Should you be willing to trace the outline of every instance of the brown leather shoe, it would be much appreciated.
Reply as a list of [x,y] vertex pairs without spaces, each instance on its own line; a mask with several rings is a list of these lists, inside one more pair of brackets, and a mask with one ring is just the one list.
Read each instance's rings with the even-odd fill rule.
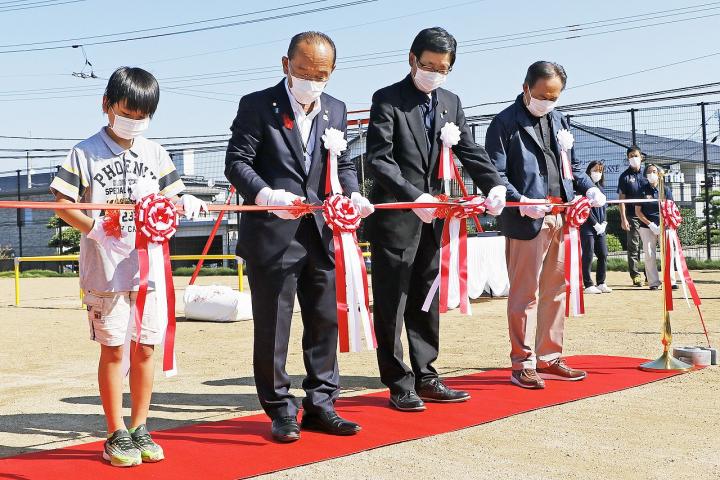
[[552,380],[575,381],[583,380],[588,374],[584,371],[573,369],[568,366],[563,359],[559,359],[544,368],[538,368],[537,372],[540,377],[547,380]]
[[523,388],[530,389],[541,389],[545,388],[545,384],[542,378],[538,377],[536,370],[532,369],[524,369],[520,370],[512,370],[511,383]]

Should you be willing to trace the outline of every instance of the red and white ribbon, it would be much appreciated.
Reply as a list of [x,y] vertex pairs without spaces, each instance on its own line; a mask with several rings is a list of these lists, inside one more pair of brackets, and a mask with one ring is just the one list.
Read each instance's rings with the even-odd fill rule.
[[[163,345],[163,370],[168,377],[177,374],[176,360],[174,348],[176,324],[175,313],[175,294],[169,248],[169,239],[176,233],[179,220],[175,205],[167,198],[158,194],[152,193],[141,198],[135,205],[135,217],[136,233],[135,246],[138,256],[140,276],[140,283],[136,301],[132,312],[137,338],[137,344],[141,343],[142,320],[146,304],[148,288],[150,277],[154,281],[156,305],[150,306],[156,308],[158,318],[166,318],[167,322]],[[126,341],[126,350],[130,343]]]
[[361,249],[358,244],[355,232],[360,225],[361,217],[351,200],[343,195],[338,175],[338,158],[347,147],[343,132],[329,127],[321,138],[328,153],[326,172],[326,194],[330,195],[323,204],[323,217],[333,233],[336,269],[336,293],[340,352],[354,352],[363,350],[363,345],[368,349],[375,349],[377,345],[370,313],[367,274]]
[[682,221],[682,215],[673,200],[663,200],[660,210],[665,228],[664,249],[664,270],[663,274],[665,301],[667,311],[674,311],[674,306],[672,294],[672,273],[675,268],[680,268],[680,280],[682,285],[684,297],[689,307],[688,291],[689,291],[701,321],[708,345],[710,347],[710,341],[707,329],[700,308],[701,300],[690,274],[677,230]]
[[370,315],[367,274],[361,249],[359,248],[355,232],[360,225],[361,217],[350,199],[340,194],[336,194],[327,198],[323,205],[323,217],[333,233],[336,270],[336,296],[340,352],[355,352],[363,350],[363,346],[367,349],[375,349],[377,344]]
[[560,147],[561,161],[564,179],[573,180],[574,178],[572,171],[569,153],[574,145],[574,137],[570,131],[566,129],[562,129],[558,131],[557,136],[558,146]]
[[[430,309],[434,296],[439,290],[439,313],[446,313],[454,302],[450,297],[450,291],[459,291],[459,305],[461,313],[471,315],[471,310],[468,289],[467,256],[467,217],[484,213],[486,207],[481,203],[466,203],[449,206],[445,205],[436,208],[436,217],[445,219],[441,240],[440,267],[438,274],[428,293],[421,309],[426,312]],[[442,203],[449,201],[445,195],[439,195],[439,199]],[[462,200],[472,200],[471,196]]]
[[439,156],[438,169],[438,178],[443,181],[443,193],[448,196],[450,195],[450,186],[451,180],[456,179],[460,180],[456,176],[456,168],[452,156],[452,147],[458,144],[460,139],[461,133],[459,128],[452,122],[446,122],[440,131],[440,139],[442,143]]
[[578,316],[585,314],[584,303],[582,268],[582,249],[579,228],[588,218],[591,210],[589,198],[583,196],[575,199],[567,209],[565,213],[565,220],[563,229],[565,282],[566,290],[566,316]]

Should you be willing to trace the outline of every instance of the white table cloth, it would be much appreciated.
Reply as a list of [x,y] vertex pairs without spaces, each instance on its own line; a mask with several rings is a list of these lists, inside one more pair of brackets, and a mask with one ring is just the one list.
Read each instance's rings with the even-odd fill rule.
[[[484,292],[497,296],[507,296],[509,289],[509,281],[505,257],[505,237],[501,236],[468,237],[468,294],[471,299],[479,298]],[[456,308],[460,305],[459,290],[459,284],[457,272],[457,262],[452,254],[450,264],[450,270],[448,304],[448,308]]]

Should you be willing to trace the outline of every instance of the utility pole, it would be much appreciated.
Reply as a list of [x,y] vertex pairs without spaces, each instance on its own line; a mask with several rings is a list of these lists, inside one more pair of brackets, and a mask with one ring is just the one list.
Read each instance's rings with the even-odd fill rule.
[[706,236],[706,257],[708,261],[711,260],[711,237],[710,214],[710,190],[711,186],[708,166],[707,133],[705,101],[700,103],[701,111],[702,132],[703,144],[703,155],[704,177],[704,192],[705,214]]
[[[17,209],[17,223],[18,231],[19,257],[23,257],[22,229],[22,225],[23,219],[22,220],[23,213],[23,209]],[[20,201],[21,199],[21,170],[17,168],[17,200]]]

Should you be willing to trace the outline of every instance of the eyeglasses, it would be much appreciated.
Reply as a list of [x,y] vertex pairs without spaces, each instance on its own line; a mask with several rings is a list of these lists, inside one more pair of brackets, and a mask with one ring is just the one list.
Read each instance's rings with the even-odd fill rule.
[[416,58],[416,65],[421,69],[428,72],[438,73],[443,75],[447,75],[451,72],[453,67],[452,66],[447,69],[436,69],[431,66],[421,63],[419,59]]
[[327,77],[324,76],[320,78],[312,78],[309,76],[296,73],[290,64],[289,63],[290,69],[290,74],[295,77],[301,79],[309,81],[325,83],[329,81],[329,76]]

